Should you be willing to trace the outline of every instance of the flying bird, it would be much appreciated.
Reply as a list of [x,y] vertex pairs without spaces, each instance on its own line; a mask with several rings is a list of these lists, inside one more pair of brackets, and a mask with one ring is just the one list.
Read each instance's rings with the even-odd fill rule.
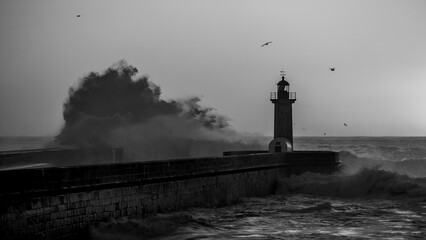
[[329,67],[330,71],[335,71],[335,68],[330,68]]
[[345,122],[344,125],[346,128],[348,126]]
[[261,47],[269,45],[271,42],[272,44],[271,40],[270,42],[267,42],[262,45],[261,46]]
[[77,17],[80,17],[82,15],[77,15]]

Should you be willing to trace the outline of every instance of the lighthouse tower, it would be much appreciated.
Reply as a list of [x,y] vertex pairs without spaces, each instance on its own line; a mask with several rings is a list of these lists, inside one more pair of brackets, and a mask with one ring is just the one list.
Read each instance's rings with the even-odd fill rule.
[[292,151],[293,147],[293,130],[292,109],[292,105],[296,100],[296,92],[290,92],[290,85],[285,79],[285,71],[281,71],[282,80],[277,83],[277,92],[272,92],[270,96],[270,100],[274,105],[274,139],[270,142],[269,147],[269,152],[283,152]]

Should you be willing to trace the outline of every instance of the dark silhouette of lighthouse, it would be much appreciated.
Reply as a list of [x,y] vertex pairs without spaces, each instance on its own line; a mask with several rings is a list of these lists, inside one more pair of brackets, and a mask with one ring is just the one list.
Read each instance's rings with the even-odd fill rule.
[[272,92],[270,96],[271,101],[274,105],[274,138],[269,145],[269,152],[283,152],[292,151],[293,147],[293,130],[292,109],[292,105],[296,100],[296,92],[290,92],[290,85],[285,79],[285,70],[281,71],[282,80],[277,83],[277,92]]

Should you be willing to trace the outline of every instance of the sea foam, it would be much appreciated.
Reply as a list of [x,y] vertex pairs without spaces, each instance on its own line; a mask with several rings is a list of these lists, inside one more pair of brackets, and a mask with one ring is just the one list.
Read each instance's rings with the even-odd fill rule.
[[191,216],[187,214],[176,212],[178,213],[173,213],[164,215],[158,214],[158,215],[146,218],[130,218],[110,219],[110,221],[101,223],[97,226],[92,226],[90,230],[91,239],[96,240],[115,240],[124,239],[122,240],[143,239],[150,238],[170,233],[177,229],[180,225],[188,223],[192,220]]

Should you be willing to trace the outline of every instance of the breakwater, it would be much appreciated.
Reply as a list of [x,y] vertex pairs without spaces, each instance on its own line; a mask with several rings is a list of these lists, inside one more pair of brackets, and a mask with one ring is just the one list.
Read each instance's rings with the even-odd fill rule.
[[198,206],[222,206],[236,201],[242,197],[267,195],[274,192],[278,178],[308,171],[329,173],[335,171],[339,166],[338,152],[294,152],[274,154],[262,153],[215,157],[114,164],[13,170],[0,172],[0,239],[69,239],[84,236],[89,226],[112,218],[140,216]]

